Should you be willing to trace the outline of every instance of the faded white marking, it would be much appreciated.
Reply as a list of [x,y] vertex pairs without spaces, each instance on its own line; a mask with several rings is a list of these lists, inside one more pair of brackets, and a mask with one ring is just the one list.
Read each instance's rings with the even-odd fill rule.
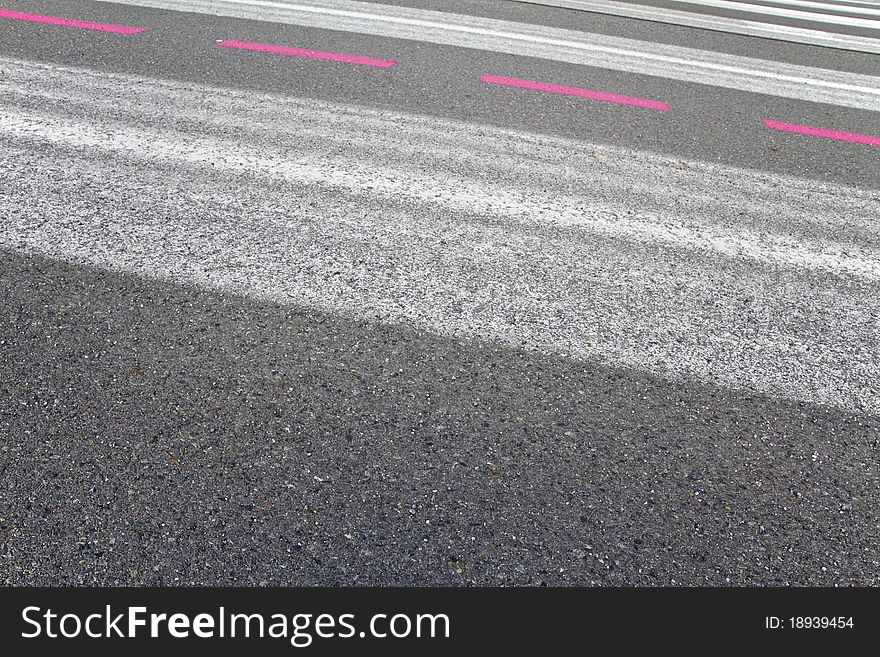
[[494,341],[516,347],[865,412],[880,413],[880,231],[877,192],[430,117],[1,59],[6,83],[0,89],[0,246],[186,285],[194,285],[361,320],[411,326],[454,338]]

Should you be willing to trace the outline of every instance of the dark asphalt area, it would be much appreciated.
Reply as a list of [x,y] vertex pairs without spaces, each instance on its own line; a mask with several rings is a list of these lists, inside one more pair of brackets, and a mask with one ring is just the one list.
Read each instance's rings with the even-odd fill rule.
[[445,340],[399,328],[359,323],[7,253],[3,256],[0,360],[3,364],[1,540],[0,578],[6,584],[390,584],[819,585],[878,584],[878,420],[703,386],[673,384],[643,374],[527,354],[486,344]]

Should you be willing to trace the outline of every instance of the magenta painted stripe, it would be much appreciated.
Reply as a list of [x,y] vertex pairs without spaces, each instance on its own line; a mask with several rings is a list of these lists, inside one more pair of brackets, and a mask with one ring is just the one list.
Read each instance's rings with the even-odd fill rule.
[[598,100],[642,107],[663,111],[669,111],[669,106],[665,102],[654,100],[561,85],[518,78],[487,74],[482,76],[481,81],[488,83],[525,88],[560,94],[583,97]]
[[397,60],[381,59],[363,56],[291,47],[260,43],[231,40],[217,42],[218,46],[288,55],[291,56],[311,58],[350,63],[369,66],[388,68],[396,64]]
[[127,26],[80,20],[36,14],[31,14],[10,10],[0,8],[0,18],[6,18],[57,25],[122,34],[133,34],[145,31],[146,28]]
[[812,126],[788,123],[768,119],[764,119],[764,123],[769,127],[777,130],[822,137],[839,140],[843,140],[848,141],[876,146],[880,146],[880,136],[876,136],[852,133]]

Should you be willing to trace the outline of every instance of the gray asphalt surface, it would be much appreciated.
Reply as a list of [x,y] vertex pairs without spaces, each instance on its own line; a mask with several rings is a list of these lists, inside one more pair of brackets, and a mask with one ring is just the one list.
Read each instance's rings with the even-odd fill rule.
[[[720,38],[720,44],[725,42],[723,36],[716,32],[665,25],[644,21],[558,7],[558,11],[547,13],[547,7],[553,7],[553,2],[530,2],[526,0],[516,0],[512,3],[505,0],[451,0],[441,3],[433,3],[429,0],[390,0],[382,3],[403,6],[429,8],[444,11],[496,17],[504,14],[514,20],[523,20],[537,24],[553,24],[562,25],[579,24],[591,30],[616,30],[643,31],[650,34],[657,42],[665,42],[669,39],[683,39],[681,45],[692,45],[694,41],[710,43]],[[821,30],[835,33],[877,37],[870,29],[859,27],[773,16],[769,17],[747,12],[689,3],[677,3],[673,0],[625,0],[630,4],[692,12],[710,16],[728,17],[767,22],[771,24]],[[748,39],[748,46],[761,48],[766,39]],[[731,47],[743,46],[742,37],[735,37],[727,41]],[[772,2],[758,0],[755,4],[774,7]],[[804,9],[786,5],[787,9]]]
[[[4,3],[9,8],[151,27],[136,39],[14,22],[0,23],[2,222],[0,272],[0,580],[6,584],[877,585],[880,574],[880,422],[878,396],[877,148],[768,131],[762,116],[877,134],[875,113],[486,52],[336,32],[76,0]],[[876,75],[875,57],[515,4],[460,2],[446,10],[583,29],[624,36]],[[676,110],[667,113],[482,85],[478,75],[489,71],[667,99]],[[226,37],[401,59],[391,77],[388,71],[225,50],[210,44]]]
[[[401,110],[588,140],[844,183],[880,188],[875,149],[770,132],[761,122],[763,117],[876,135],[876,113],[772,97],[600,69],[461,48],[452,48],[348,33],[80,0],[9,0],[6,8],[150,27],[150,31],[132,38],[6,20],[0,42],[0,56],[19,58],[204,83]],[[543,17],[544,24],[857,73],[880,75],[876,56],[757,39],[517,3],[443,3],[444,8],[527,22]],[[676,110],[669,114],[605,103],[584,103],[581,99],[491,87],[478,80],[486,72],[665,100]],[[286,44],[400,60],[390,84],[387,71],[236,51],[211,46],[218,39]]]
[[[671,0],[625,0],[630,4],[692,12],[710,16],[727,17],[755,21],[771,22],[771,24],[821,30],[828,32],[875,37],[871,29],[855,26],[783,16],[770,16],[757,12],[748,12],[747,5],[779,8],[803,12],[807,16],[813,8],[781,3],[776,3],[760,0],[756,2],[740,2],[740,0],[732,0],[741,4],[735,8],[718,7]],[[848,15],[858,18],[873,18],[875,17],[856,13],[847,14],[847,4],[836,4],[834,15]],[[425,2],[425,0],[395,0],[395,2]],[[539,5],[546,4],[553,5],[552,0],[546,3],[539,2],[531,3]],[[516,0],[524,3],[529,0]]]
[[87,268],[7,254],[3,259],[3,396],[14,403],[3,408],[4,579],[7,583],[164,584],[673,584],[877,584],[878,420],[704,386],[677,385],[638,373],[540,357],[479,342],[451,341],[379,324],[361,324],[193,289],[152,284]]

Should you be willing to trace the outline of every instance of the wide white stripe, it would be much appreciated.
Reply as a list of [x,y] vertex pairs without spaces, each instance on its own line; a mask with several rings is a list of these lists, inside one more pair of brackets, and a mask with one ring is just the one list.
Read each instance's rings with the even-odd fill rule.
[[447,336],[483,340],[658,373],[867,412],[880,412],[880,230],[875,192],[430,117],[0,59],[5,78],[0,93],[0,246],[188,285],[195,285],[367,321],[403,324]]
[[803,100],[863,109],[880,110],[880,78],[850,73],[789,64],[595,34],[476,17],[342,0],[314,0],[291,2],[252,0],[124,0],[125,4],[131,4],[285,23],[486,50],[573,63]]
[[836,33],[804,28],[773,24],[764,22],[719,16],[713,16],[692,12],[606,0],[517,0],[527,4],[533,4],[578,10],[709,30],[811,45],[876,54],[880,54],[880,39]]
[[531,201],[512,190],[496,191],[461,180],[440,180],[411,171],[354,164],[328,166],[310,159],[295,159],[205,138],[192,140],[183,135],[133,129],[115,130],[110,126],[60,120],[46,115],[9,112],[0,108],[0,132],[60,146],[158,161],[164,160],[204,166],[220,166],[236,173],[269,175],[294,183],[309,185],[321,184],[352,193],[366,189],[384,199],[409,199],[416,202],[441,204],[457,212],[489,213],[501,206],[512,220],[541,216],[546,223],[561,226],[573,226],[612,238],[664,244],[672,248],[703,252],[764,263],[853,276],[880,283],[880,259],[875,256],[851,255],[846,245],[751,233],[748,229],[701,226],[697,229],[674,221],[655,221],[644,216],[625,217],[607,209],[594,208],[587,212],[581,198],[561,197]]

